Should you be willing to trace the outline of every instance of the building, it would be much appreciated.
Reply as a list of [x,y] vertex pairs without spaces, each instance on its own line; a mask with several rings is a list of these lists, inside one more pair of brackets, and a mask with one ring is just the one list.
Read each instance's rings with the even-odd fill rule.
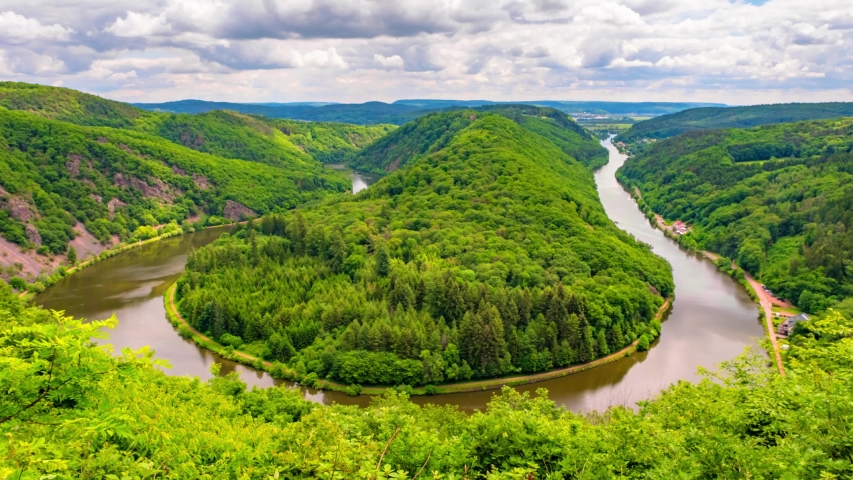
[[681,235],[688,233],[689,229],[685,223],[679,220],[678,220],[674,222],[673,226],[673,230],[676,234]]
[[790,317],[783,321],[777,328],[777,332],[782,335],[790,335],[793,331],[796,324],[800,322],[809,320],[811,318],[805,313]]

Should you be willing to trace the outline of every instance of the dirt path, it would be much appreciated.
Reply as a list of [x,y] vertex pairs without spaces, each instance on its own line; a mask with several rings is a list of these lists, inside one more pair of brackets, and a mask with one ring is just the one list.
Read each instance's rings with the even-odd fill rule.
[[760,284],[744,270],[744,276],[758,297],[760,305],[764,309],[766,326],[767,330],[773,349],[776,362],[779,372],[782,377],[786,376],[781,357],[780,350],[776,336],[776,332],[772,321],[773,309],[772,311],[773,302],[773,298],[762,288]]

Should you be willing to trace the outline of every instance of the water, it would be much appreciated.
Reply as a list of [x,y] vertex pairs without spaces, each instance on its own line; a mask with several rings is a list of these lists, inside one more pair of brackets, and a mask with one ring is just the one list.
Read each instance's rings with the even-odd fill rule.
[[381,176],[377,174],[369,172],[354,170],[346,165],[344,164],[328,164],[326,166],[335,170],[343,171],[352,180],[352,187],[353,195],[367,188],[381,178]]
[[[607,213],[620,227],[650,245],[673,266],[676,289],[676,299],[664,323],[661,338],[649,352],[638,353],[619,361],[574,375],[520,387],[523,392],[547,387],[553,400],[569,409],[579,411],[601,410],[611,405],[632,405],[655,394],[678,380],[695,380],[698,366],[710,368],[737,355],[763,335],[756,307],[739,284],[717,271],[711,262],[683,250],[648,223],[631,198],[616,182],[614,172],[626,160],[607,142],[611,162],[596,173],[599,194]],[[249,386],[267,387],[277,383],[267,374],[224,359],[180,337],[166,319],[162,296],[167,287],[180,276],[189,248],[209,244],[225,230],[218,228],[152,243],[101,262],[61,281],[35,299],[46,308],[65,310],[68,315],[92,319],[106,318],[115,312],[120,326],[110,333],[109,341],[116,349],[149,346],[155,350],[158,358],[166,359],[173,367],[166,372],[175,375],[193,375],[207,380],[211,363],[222,363],[222,374],[237,371]],[[416,403],[453,404],[466,411],[484,408],[495,391],[477,392],[413,398]],[[369,396],[350,397],[344,394],[302,388],[306,397],[316,402],[367,405]],[[379,176],[348,170],[355,193],[375,182]]]

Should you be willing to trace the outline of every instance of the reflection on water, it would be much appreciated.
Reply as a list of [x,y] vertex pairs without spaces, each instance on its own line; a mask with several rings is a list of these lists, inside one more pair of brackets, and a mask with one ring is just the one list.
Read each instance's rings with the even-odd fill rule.
[[[716,364],[736,356],[763,334],[756,307],[738,283],[717,271],[712,263],[682,249],[650,226],[631,198],[616,182],[614,172],[626,160],[607,141],[606,145],[610,151],[610,163],[595,174],[599,193],[607,213],[620,227],[654,248],[654,252],[668,260],[673,267],[677,297],[663,324],[662,336],[649,352],[642,352],[604,366],[566,377],[521,387],[523,392],[547,388],[552,399],[569,409],[582,411],[601,410],[611,405],[630,405],[649,398],[679,379],[695,380],[697,367],[713,368]],[[180,276],[189,248],[209,244],[226,229],[217,228],[149,244],[101,262],[61,281],[35,299],[46,308],[61,310],[76,317],[99,319],[115,314],[120,322],[107,341],[117,349],[150,346],[159,358],[165,359],[173,366],[166,373],[210,378],[209,367],[214,363],[222,363],[221,375],[237,371],[248,385],[263,387],[276,383],[269,375],[227,360],[180,337],[166,319],[162,296],[168,286]],[[456,405],[466,411],[484,408],[494,391],[412,398],[414,402]],[[303,388],[306,398],[325,404],[333,402],[364,406],[370,401],[368,396],[350,397],[344,394]],[[353,180],[353,190],[357,192],[379,179],[377,175],[346,170]]]
[[348,175],[352,182],[352,192],[355,194],[367,188],[381,178],[381,176],[377,174],[369,172],[354,170],[344,164],[329,164],[325,166],[333,169],[342,171]]

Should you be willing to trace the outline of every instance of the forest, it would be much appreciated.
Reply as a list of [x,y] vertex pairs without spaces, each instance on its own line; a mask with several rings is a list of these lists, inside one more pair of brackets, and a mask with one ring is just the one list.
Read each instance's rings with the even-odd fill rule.
[[394,127],[314,123],[267,119],[230,112],[214,112],[194,116],[144,112],[132,106],[66,89],[0,81],[0,194],[0,232],[6,239],[25,248],[36,248],[40,254],[64,255],[69,241],[77,235],[73,228],[79,222],[100,241],[109,242],[114,236],[123,241],[148,238],[154,226],[191,221],[202,216],[236,219],[281,210],[351,188],[343,174],[324,167],[321,162],[350,162],[361,148],[392,131]]
[[103,337],[116,320],[84,321],[23,304],[4,284],[0,292],[0,402],[0,477],[17,479],[186,478],[335,478],[415,479],[642,478],[760,478],[837,479],[853,477],[853,422],[853,320],[832,310],[799,326],[785,355],[787,378],[769,372],[760,353],[735,359],[697,383],[678,382],[633,409],[619,406],[582,415],[568,411],[548,399],[544,390],[533,396],[505,388],[482,410],[468,416],[452,407],[418,406],[393,391],[373,399],[369,407],[324,406],[304,400],[302,392],[285,386],[250,390],[233,374],[203,382],[195,378],[168,376],[149,350],[115,352],[90,340]]
[[453,109],[449,112],[428,114],[403,126],[392,134],[380,139],[358,153],[352,161],[352,166],[357,169],[384,174],[395,170],[415,161],[419,158],[445,148],[458,132],[471,124],[479,113],[486,112],[497,114],[512,120],[524,129],[544,137],[567,154],[593,170],[607,163],[608,153],[591,135],[565,114],[555,109],[525,105],[497,104],[469,109]]
[[[674,288],[669,264],[609,221],[599,201],[591,171],[550,140],[527,129],[503,115],[471,111],[457,111],[423,117],[391,134],[409,140],[421,150],[393,149],[374,157],[381,166],[397,160],[401,167],[355,197],[338,197],[258,220],[191,254],[177,288],[181,311],[194,327],[229,345],[242,345],[270,360],[284,362],[297,372],[356,385],[434,385],[446,382],[547,370],[604,357],[639,339],[644,346],[659,333],[660,324],[651,320]],[[588,134],[583,141],[591,146],[599,143]],[[449,124],[450,138],[440,134]]]
[[798,103],[728,107],[714,107],[694,108],[649,119],[635,124],[615,138],[615,142],[633,143],[643,139],[662,139],[678,135],[689,131],[728,128],[748,128],[771,124],[786,123],[809,120],[828,119],[853,116],[853,103]]
[[693,225],[693,231],[683,240],[697,248],[719,253],[734,260],[747,271],[765,283],[772,291],[808,312],[819,313],[853,294],[853,138],[853,118],[770,125],[756,128],[690,132],[655,144],[643,154],[629,159],[616,175],[624,185],[639,187],[645,204],[668,220],[678,219]]

